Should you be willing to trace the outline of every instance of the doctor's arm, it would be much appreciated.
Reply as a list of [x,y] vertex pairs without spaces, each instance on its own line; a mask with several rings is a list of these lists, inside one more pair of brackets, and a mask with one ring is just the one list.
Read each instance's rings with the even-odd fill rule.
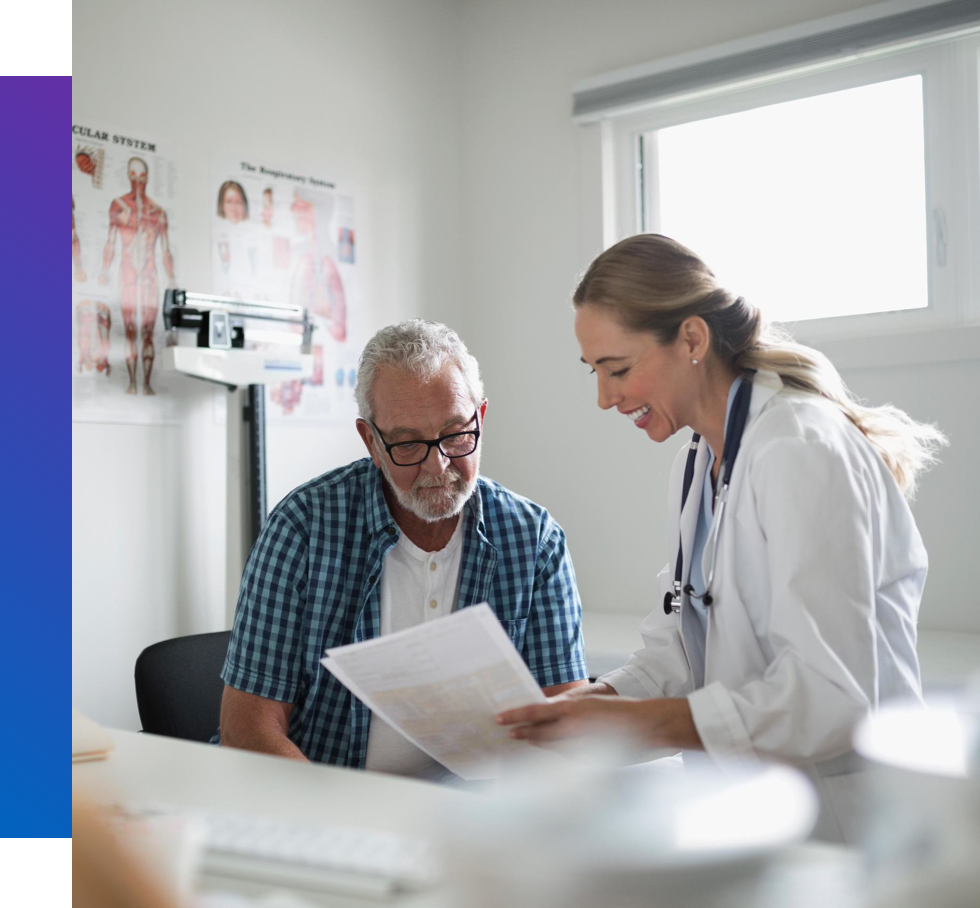
[[547,698],[552,698],[564,695],[572,696],[576,692],[584,692],[591,686],[588,681],[583,679],[562,684],[552,685],[541,689]]
[[770,598],[767,626],[759,629],[760,643],[770,651],[764,674],[737,687],[728,688],[715,681],[690,696],[693,717],[708,752],[717,755],[763,756],[801,762],[818,762],[848,753],[853,725],[877,702],[877,667],[872,505],[875,490],[872,477],[861,467],[850,465],[841,451],[815,439],[789,439],[772,442],[749,466],[759,524],[765,539]]
[[600,677],[596,683],[606,688],[595,693],[611,693],[636,699],[655,698],[682,698],[693,690],[693,680],[682,641],[678,616],[664,614],[662,604],[666,593],[671,589],[672,579],[671,564],[666,564],[656,576],[654,608],[643,621],[639,629],[643,647],[632,654],[625,665]]
[[501,713],[497,718],[498,725],[515,725],[509,736],[543,746],[568,738],[587,738],[623,741],[629,748],[637,748],[645,753],[648,760],[654,758],[647,752],[654,748],[671,752],[701,749],[703,745],[693,719],[688,700],[684,698],[638,699],[617,696],[599,695],[576,696],[572,694],[543,704],[536,704]]
[[565,737],[615,737],[644,752],[646,759],[653,759],[652,749],[663,749],[662,756],[682,750],[701,749],[702,745],[688,702],[683,695],[691,689],[690,672],[680,639],[677,617],[664,615],[661,604],[670,582],[669,564],[657,576],[655,609],[642,624],[640,630],[645,647],[633,654],[625,666],[546,704],[537,704],[505,712],[497,718],[500,725],[516,725],[510,736],[545,747]]
[[[512,730],[513,736],[542,744],[563,737],[585,736],[626,729],[626,735],[634,741],[642,740],[647,748],[663,748],[672,753],[680,749],[696,749],[702,746],[685,696],[693,689],[691,674],[680,636],[679,622],[675,615],[665,616],[662,605],[665,593],[671,588],[672,572],[669,562],[652,580],[653,610],[639,627],[643,647],[632,654],[625,666],[601,676],[595,683],[581,687],[549,703],[506,712],[497,719],[500,724],[521,726]],[[676,489],[676,508],[680,506],[680,487],[688,450],[687,444],[678,451],[672,472],[671,487]]]

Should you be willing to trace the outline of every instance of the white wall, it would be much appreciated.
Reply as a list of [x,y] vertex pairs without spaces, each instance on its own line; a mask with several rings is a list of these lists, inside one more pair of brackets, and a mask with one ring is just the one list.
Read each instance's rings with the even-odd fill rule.
[[[690,0],[683,3],[624,0],[544,2],[470,0],[463,24],[463,151],[465,287],[461,330],[483,365],[489,402],[484,468],[488,474],[547,505],[568,532],[587,613],[649,611],[651,574],[666,560],[665,485],[667,470],[679,443],[654,446],[623,418],[597,410],[594,380],[579,362],[568,303],[575,279],[601,247],[598,128],[571,124],[571,85],[577,79],[867,5],[859,2]],[[915,512],[933,563],[923,608],[924,627],[980,631],[974,548],[979,537],[976,451],[980,448],[980,361],[844,371],[855,391],[875,402],[893,402],[919,419],[938,422],[954,440],[942,466],[924,480]]]
[[[418,315],[447,319],[459,302],[459,156],[458,7],[450,0],[376,0],[360,3],[303,0],[275,3],[252,0],[170,0],[166,3],[88,0],[75,6],[73,114],[181,142],[180,282],[189,287],[210,287],[210,154],[239,153],[325,174],[356,189],[359,264],[369,332],[392,320]],[[241,564],[234,510],[237,424],[236,397],[203,384],[187,388],[181,427],[75,424],[73,435],[73,699],[77,706],[105,724],[139,728],[132,679],[135,658],[144,646],[173,635],[226,628]],[[360,455],[351,429],[294,429],[270,435],[270,505],[296,484]],[[232,435],[231,472],[227,469],[229,427]]]

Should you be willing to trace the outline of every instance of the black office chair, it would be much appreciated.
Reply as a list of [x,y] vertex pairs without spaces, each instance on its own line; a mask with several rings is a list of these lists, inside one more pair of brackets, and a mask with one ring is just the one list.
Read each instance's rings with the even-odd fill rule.
[[136,661],[135,682],[138,709],[144,732],[204,742],[210,739],[218,727],[222,694],[224,685],[219,675],[228,647],[230,631],[185,636],[160,642],[145,648]]

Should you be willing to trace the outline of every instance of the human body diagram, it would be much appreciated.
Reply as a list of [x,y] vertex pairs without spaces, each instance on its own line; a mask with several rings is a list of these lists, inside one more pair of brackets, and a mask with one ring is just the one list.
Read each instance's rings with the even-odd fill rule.
[[110,206],[108,237],[104,248],[99,283],[107,286],[118,245],[120,249],[119,282],[121,309],[126,342],[126,365],[129,377],[126,394],[138,394],[138,377],[141,373],[143,395],[155,395],[151,382],[155,353],[153,334],[160,303],[156,258],[158,242],[163,265],[170,287],[174,285],[174,263],[169,241],[167,214],[163,208],[148,197],[146,190],[149,173],[148,166],[143,159],[135,157],[129,160],[127,170],[131,188],[130,192],[113,200]]

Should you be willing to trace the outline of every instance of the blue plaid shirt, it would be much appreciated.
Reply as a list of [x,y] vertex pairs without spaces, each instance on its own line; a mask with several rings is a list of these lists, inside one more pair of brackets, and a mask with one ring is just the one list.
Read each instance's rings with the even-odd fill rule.
[[[400,532],[384,499],[381,474],[368,457],[314,479],[290,493],[269,516],[246,564],[229,648],[221,675],[226,684],[247,693],[297,705],[290,717],[288,736],[309,759],[363,769],[365,765],[371,711],[319,664],[325,649],[377,637],[380,633],[380,579],[385,555],[396,544]],[[482,477],[464,511],[465,526],[457,608],[488,602],[542,688],[586,678],[579,594],[563,531],[543,508]]]

